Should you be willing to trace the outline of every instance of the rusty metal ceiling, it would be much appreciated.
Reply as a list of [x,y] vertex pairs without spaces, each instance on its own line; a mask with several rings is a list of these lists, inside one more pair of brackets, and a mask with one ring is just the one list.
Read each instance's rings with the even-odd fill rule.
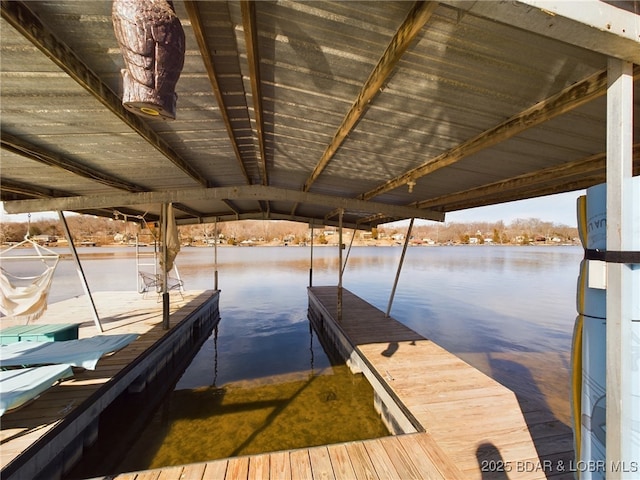
[[[257,218],[335,223],[342,208],[346,225],[365,227],[396,219],[413,217],[441,220],[445,212],[585,188],[605,180],[607,60],[610,55],[640,65],[640,19],[638,2],[581,2],[580,15],[560,3],[558,10],[537,8],[533,0],[522,2],[269,2],[174,1],[186,38],[185,62],[177,87],[177,111],[175,121],[136,116],[121,105],[123,61],[113,28],[110,1],[2,2],[1,41],[1,197],[10,213],[61,209],[109,215],[115,210],[156,218],[162,202],[175,202],[179,224]],[[640,113],[639,70],[635,68],[634,117]],[[638,121],[634,127],[634,147],[640,142]],[[634,158],[635,175],[640,168],[637,152]]]

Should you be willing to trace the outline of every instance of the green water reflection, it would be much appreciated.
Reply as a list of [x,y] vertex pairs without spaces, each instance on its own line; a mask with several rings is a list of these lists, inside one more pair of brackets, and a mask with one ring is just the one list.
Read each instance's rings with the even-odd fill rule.
[[373,389],[361,374],[353,375],[345,365],[338,365],[310,375],[305,379],[272,383],[244,382],[233,383],[220,388],[212,387],[175,391],[161,408],[129,454],[120,471],[129,471],[206,461],[221,458],[380,437],[390,434],[373,407]]

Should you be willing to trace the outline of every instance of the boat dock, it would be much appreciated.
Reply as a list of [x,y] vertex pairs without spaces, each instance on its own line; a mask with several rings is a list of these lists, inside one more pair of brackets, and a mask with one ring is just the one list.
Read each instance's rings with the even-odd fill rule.
[[[437,444],[464,474],[464,478],[505,478],[505,473],[510,478],[562,478],[563,474],[572,479],[572,474],[561,471],[570,466],[573,458],[572,437],[565,434],[554,436],[552,420],[542,412],[536,412],[537,405],[526,404],[527,418],[537,418],[536,424],[526,422],[523,409],[514,393],[499,383],[436,344],[413,331],[347,290],[343,288],[341,320],[337,320],[337,287],[314,287],[309,289],[310,316],[317,326],[334,338],[334,343],[340,345],[353,370],[364,372],[380,396],[391,397],[403,412],[407,412],[416,430],[428,432]],[[530,431],[549,430],[542,442],[535,443]],[[393,404],[382,412],[393,409]]]
[[[140,393],[155,379],[164,380],[173,370],[185,365],[209,335],[219,318],[218,306],[219,292],[214,291],[185,292],[184,297],[171,297],[170,330],[162,329],[162,303],[152,296],[145,300],[136,292],[98,292],[93,294],[105,335],[134,333],[140,336],[121,350],[100,359],[95,370],[74,370],[74,376],[50,388],[33,401],[16,410],[3,414],[0,435],[0,458],[2,479],[47,478],[58,478],[72,467],[86,449],[97,440],[101,414],[124,393]],[[51,304],[35,325],[74,322],[79,323],[78,338],[88,338],[98,334],[86,296]]]
[[389,428],[395,435],[383,438],[239,457],[118,475],[116,480],[167,479],[214,479],[218,480],[255,479],[448,479],[568,479],[573,478],[572,472],[566,471],[573,457],[571,440],[563,436],[554,437],[541,448],[532,438],[531,429],[544,429],[548,421],[541,413],[538,425],[527,424],[521,407],[514,393],[452,354],[398,322],[344,288],[342,298],[342,316],[337,314],[337,287],[309,287],[309,316],[315,330],[341,352],[354,372],[363,372],[374,388],[376,405]]

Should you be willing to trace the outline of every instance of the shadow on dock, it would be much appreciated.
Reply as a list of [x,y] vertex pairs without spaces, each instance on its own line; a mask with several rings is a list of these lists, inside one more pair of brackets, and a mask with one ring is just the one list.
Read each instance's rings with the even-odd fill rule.
[[539,387],[530,369],[526,366],[516,361],[502,358],[494,358],[490,353],[489,362],[492,377],[514,392],[519,403],[526,423],[539,457],[540,463],[520,466],[524,468],[538,469],[549,477],[573,479],[573,473],[565,471],[574,461],[574,455],[573,432],[571,427],[557,417],[552,408],[547,401],[545,395]]

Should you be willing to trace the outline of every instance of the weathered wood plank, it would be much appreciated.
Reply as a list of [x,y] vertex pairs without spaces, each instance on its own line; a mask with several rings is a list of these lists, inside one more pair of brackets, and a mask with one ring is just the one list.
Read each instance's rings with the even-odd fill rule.
[[[135,472],[133,473],[127,473],[119,475],[118,476],[118,480],[135,480],[137,475]],[[104,477],[107,478],[109,477]]]
[[292,480],[290,457],[289,452],[277,452],[270,455],[270,465],[269,478],[272,480]]
[[337,479],[344,479],[355,478],[357,477],[347,450],[346,446],[342,444],[336,445],[328,445],[327,447],[334,473]]
[[249,468],[249,457],[235,457],[229,459],[226,472],[226,478],[237,480],[245,480],[248,478]]
[[397,437],[380,438],[380,443],[384,448],[400,477],[404,479],[413,479],[420,480],[424,478],[424,472],[422,472],[418,469],[402,446]]
[[137,473],[135,479],[138,480],[158,480],[159,476],[160,476],[161,472],[160,470],[154,470],[150,471],[144,471]]
[[378,477],[381,479],[395,478],[396,474],[396,468],[390,458],[381,442],[376,439],[365,443],[364,445],[369,455],[369,457]]
[[[207,462],[204,469],[202,473],[202,479],[224,479],[227,474],[228,468],[228,462],[226,459],[212,462]],[[194,470],[193,475],[195,476],[200,470]]]
[[249,457],[249,465],[248,480],[261,480],[269,478],[270,466],[270,459],[268,455],[258,455]]
[[309,456],[314,480],[335,480],[336,477],[334,473],[329,453],[326,446],[316,447],[309,449]]
[[345,445],[348,454],[355,473],[355,477],[359,480],[378,480],[378,475],[367,450],[362,442],[358,442],[356,443],[350,443]]
[[[204,477],[205,469],[209,470],[209,464],[201,463],[185,465],[183,469],[181,480],[201,480],[206,477]],[[214,475],[210,478],[224,478],[226,470],[226,461],[220,462],[215,462],[223,466],[221,474]]]
[[181,466],[174,466],[172,467],[167,467],[163,468],[158,477],[157,476],[158,480],[182,480],[182,475],[184,468]]
[[355,477],[359,480],[378,480],[379,477],[366,449],[363,442],[355,442],[351,443],[347,443],[345,447],[351,461],[351,465],[355,473]]
[[311,463],[308,450],[304,449],[299,450],[290,451],[290,457],[291,473],[292,479],[307,480],[311,480],[313,477]]
[[416,463],[421,473],[428,478],[436,479],[441,478],[446,479],[463,478],[461,471],[450,462],[446,454],[443,452],[430,435],[421,433],[417,434],[403,435],[397,437],[399,442],[405,450],[410,458]]

